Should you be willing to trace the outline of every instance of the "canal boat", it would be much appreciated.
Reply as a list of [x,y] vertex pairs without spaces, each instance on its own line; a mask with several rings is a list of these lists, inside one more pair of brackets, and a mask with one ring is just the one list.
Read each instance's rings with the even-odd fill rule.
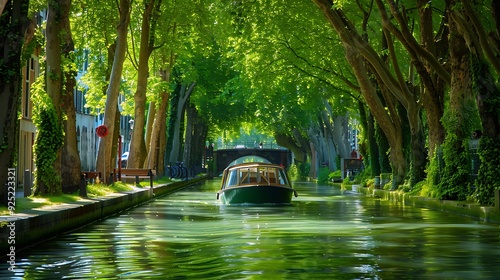
[[224,204],[290,204],[293,196],[297,197],[297,193],[292,187],[284,166],[275,164],[259,162],[252,162],[250,163],[241,163],[230,166],[225,169],[222,176],[221,188],[217,193],[217,198]]

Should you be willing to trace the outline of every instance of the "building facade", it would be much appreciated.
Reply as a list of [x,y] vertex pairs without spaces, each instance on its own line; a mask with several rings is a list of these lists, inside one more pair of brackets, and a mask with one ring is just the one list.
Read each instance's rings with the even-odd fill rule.
[[36,128],[32,120],[33,112],[33,104],[31,100],[31,89],[32,85],[40,74],[39,60],[38,59],[39,50],[36,50],[34,54],[26,61],[26,65],[22,68],[23,78],[22,91],[21,110],[21,114],[19,122],[18,162],[17,169],[18,184],[24,185],[26,179],[26,183],[32,183],[32,178],[25,178],[25,172],[32,174],[35,168],[34,162],[33,147],[35,142]]

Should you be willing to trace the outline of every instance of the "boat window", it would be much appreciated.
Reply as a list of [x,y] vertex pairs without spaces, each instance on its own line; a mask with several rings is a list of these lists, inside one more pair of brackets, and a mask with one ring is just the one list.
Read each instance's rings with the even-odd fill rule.
[[237,172],[236,170],[232,170],[231,172],[230,170],[227,181],[227,186],[237,185],[238,180],[237,179]]
[[264,167],[259,167],[259,173],[258,171],[259,179],[258,177],[259,181],[257,182],[261,183],[264,183],[269,184],[268,173],[268,168]]
[[285,170],[269,166],[260,166],[258,167],[247,167],[239,169],[235,169],[228,171],[223,184],[228,187],[239,185],[257,184],[262,185],[276,184],[279,185],[289,185],[288,179],[286,175]]
[[247,170],[242,169],[238,171],[241,173],[239,174],[240,180],[240,184],[250,183],[249,182],[249,171]]
[[254,183],[258,182],[258,178],[257,169],[255,168],[250,168],[252,169],[248,169],[249,175],[249,183]]
[[250,184],[258,182],[258,178],[257,169],[255,168],[247,168],[243,169],[239,169],[238,171],[239,177],[239,184],[241,185],[246,184]]
[[276,171],[278,171],[274,168],[270,168],[268,173],[269,181],[270,184],[276,184],[277,182],[277,176]]
[[288,185],[287,178],[284,170],[279,170],[279,183],[282,185]]

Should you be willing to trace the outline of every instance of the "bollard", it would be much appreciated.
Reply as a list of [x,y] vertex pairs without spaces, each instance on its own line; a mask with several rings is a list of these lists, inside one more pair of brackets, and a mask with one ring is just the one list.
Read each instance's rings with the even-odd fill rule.
[[107,185],[110,185],[114,183],[115,181],[114,177],[114,173],[112,172],[110,172],[109,179],[107,183]]
[[87,196],[87,192],[86,188],[87,186],[87,182],[84,174],[81,174],[79,194],[80,197],[82,197],[86,198]]
[[26,169],[24,172],[24,181],[23,185],[24,197],[28,197],[31,195],[32,183],[31,173],[29,169]]
[[150,178],[150,197],[153,197],[154,196],[153,181],[153,177],[154,175],[152,171],[150,170],[149,169],[148,175]]

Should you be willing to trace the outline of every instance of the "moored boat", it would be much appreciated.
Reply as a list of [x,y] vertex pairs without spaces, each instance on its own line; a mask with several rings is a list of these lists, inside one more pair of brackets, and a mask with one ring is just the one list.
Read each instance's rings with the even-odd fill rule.
[[285,168],[276,164],[257,162],[250,163],[243,163],[230,166],[224,170],[222,177],[221,188],[217,193],[217,199],[220,199],[223,204],[290,204],[293,195],[297,196],[297,192],[292,187]]

